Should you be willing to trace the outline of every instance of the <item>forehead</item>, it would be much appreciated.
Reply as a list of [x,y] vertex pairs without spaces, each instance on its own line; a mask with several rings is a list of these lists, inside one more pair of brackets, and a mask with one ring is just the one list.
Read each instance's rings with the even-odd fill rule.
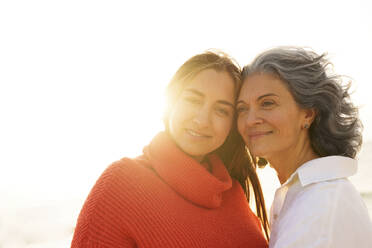
[[243,98],[250,97],[256,98],[261,96],[265,94],[273,93],[281,97],[292,97],[292,96],[286,85],[284,81],[283,81],[278,77],[274,75],[268,74],[254,74],[244,79],[242,88],[240,94],[239,98]]
[[220,98],[227,99],[235,97],[234,91],[235,87],[234,85],[234,81],[228,72],[224,71],[217,71],[213,69],[207,69],[200,72],[192,79],[188,82],[183,91],[190,89],[196,90],[202,93],[207,96],[214,96]]

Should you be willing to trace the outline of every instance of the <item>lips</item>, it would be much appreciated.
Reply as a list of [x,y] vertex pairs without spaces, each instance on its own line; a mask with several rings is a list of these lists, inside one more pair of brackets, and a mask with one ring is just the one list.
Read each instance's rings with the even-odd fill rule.
[[256,139],[262,137],[263,137],[272,133],[272,131],[256,131],[254,132],[249,132],[247,135],[249,139]]
[[188,134],[194,137],[203,138],[209,138],[212,136],[202,133],[201,132],[190,129],[185,129]]

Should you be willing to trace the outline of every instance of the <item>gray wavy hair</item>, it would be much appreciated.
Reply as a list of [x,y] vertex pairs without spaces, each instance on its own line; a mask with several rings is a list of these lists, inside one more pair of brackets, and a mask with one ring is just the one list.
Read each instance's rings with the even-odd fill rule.
[[251,64],[244,67],[242,73],[243,81],[247,76],[257,73],[265,73],[277,75],[285,83],[299,106],[305,109],[313,108],[316,112],[316,117],[309,129],[309,134],[312,147],[317,154],[322,157],[324,156],[339,155],[354,158],[362,145],[362,129],[363,127],[358,115],[358,108],[354,106],[350,100],[350,96],[348,92],[351,84],[350,80],[346,85],[344,82],[344,76],[334,74],[332,68],[331,62],[326,58],[326,54],[318,55],[313,50],[297,47],[278,47],[266,51],[257,56]]

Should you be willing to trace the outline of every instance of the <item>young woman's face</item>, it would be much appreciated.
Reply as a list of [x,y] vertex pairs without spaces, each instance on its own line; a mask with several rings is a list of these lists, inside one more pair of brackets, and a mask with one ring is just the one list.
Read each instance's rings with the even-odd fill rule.
[[186,153],[200,161],[202,160],[204,156],[220,147],[226,139],[232,126],[234,111],[235,94],[234,91],[234,82],[230,75],[226,72],[218,72],[212,69],[207,69],[197,74],[185,87],[170,113],[169,120],[169,131],[176,144]]
[[305,122],[306,111],[301,109],[296,103],[293,97],[283,82],[278,78],[269,74],[254,74],[245,79],[237,102],[238,122],[238,130],[250,151],[253,155],[265,158],[269,160],[278,156],[285,156],[286,152],[289,152],[299,145],[301,140],[300,136]]

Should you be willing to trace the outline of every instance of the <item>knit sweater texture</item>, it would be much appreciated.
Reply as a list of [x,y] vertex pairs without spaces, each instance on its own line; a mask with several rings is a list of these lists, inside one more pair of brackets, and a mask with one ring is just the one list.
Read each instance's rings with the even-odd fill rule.
[[212,172],[210,172],[201,164],[181,151],[167,134],[163,132],[157,135],[143,150],[143,155],[134,159],[124,158],[114,163],[107,168],[96,183],[85,202],[78,219],[71,246],[72,248],[95,247],[105,248],[136,247],[249,247],[268,248],[267,242],[263,235],[259,220],[249,207],[243,191],[239,183],[231,178],[219,157],[215,155],[209,155],[208,159]]

